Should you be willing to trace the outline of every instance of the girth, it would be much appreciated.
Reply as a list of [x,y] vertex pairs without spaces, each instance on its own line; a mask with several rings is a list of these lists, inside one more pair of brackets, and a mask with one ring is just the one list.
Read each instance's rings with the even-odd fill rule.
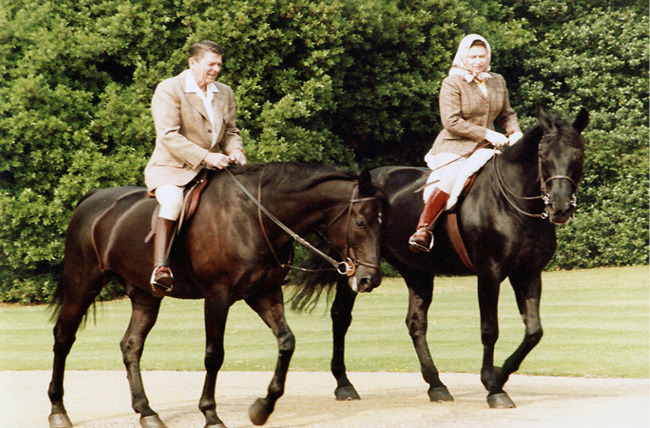
[[[464,265],[474,272],[477,272],[470,259],[459,229],[457,215],[458,204],[457,203],[453,210],[449,211],[446,217],[448,233],[453,246]],[[475,173],[466,180],[461,196],[464,196],[468,194],[476,179],[477,173]]]

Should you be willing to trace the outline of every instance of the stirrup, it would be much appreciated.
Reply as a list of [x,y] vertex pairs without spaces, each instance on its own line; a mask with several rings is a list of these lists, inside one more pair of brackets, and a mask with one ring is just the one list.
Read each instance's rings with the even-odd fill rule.
[[173,281],[173,275],[169,267],[162,265],[157,265],[154,269],[151,276],[150,280],[150,284],[154,291],[158,291],[164,293],[168,293],[173,289],[173,285],[172,281],[168,283],[158,281],[156,276],[161,273],[165,273],[169,275],[169,279]]
[[[434,243],[434,237],[433,232],[425,228],[421,228],[416,231],[410,238],[408,242],[411,250],[417,252],[419,251],[424,252],[430,252],[433,247]],[[428,247],[421,244],[415,240],[415,235],[422,231],[430,234],[430,242]]]

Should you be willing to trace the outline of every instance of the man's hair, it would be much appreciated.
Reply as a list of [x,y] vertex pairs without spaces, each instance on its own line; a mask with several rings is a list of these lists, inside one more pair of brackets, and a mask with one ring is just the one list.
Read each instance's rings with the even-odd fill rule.
[[222,47],[215,43],[208,40],[204,40],[199,42],[193,43],[189,48],[189,57],[197,59],[201,58],[203,54],[207,52],[211,52],[218,55],[223,56],[224,52]]

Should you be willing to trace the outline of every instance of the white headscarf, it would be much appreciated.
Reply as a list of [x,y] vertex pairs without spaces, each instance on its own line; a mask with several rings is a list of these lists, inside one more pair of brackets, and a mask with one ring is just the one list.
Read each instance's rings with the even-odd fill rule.
[[[489,44],[485,38],[477,34],[471,34],[464,37],[461,41],[449,72],[449,76],[456,75],[461,75],[467,82],[471,82],[475,77],[479,80],[483,80],[491,77],[489,73],[486,72],[490,70],[491,53],[491,49]],[[469,50],[473,42],[477,41],[481,41],[485,44],[487,51],[487,57],[488,65],[485,72],[478,73],[474,73],[469,70],[467,64],[467,58]]]

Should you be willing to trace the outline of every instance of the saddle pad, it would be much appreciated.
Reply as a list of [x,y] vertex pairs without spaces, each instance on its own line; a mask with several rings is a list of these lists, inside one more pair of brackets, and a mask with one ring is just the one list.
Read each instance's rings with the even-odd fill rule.
[[[458,176],[453,187],[445,209],[450,210],[455,206],[468,178],[483,167],[494,155],[497,150],[491,149],[479,149],[471,155]],[[423,191],[423,199],[426,202],[433,191],[433,187],[432,183],[439,181],[439,175],[437,171],[431,171],[427,180],[427,185]],[[424,159],[428,161],[429,154]]]

